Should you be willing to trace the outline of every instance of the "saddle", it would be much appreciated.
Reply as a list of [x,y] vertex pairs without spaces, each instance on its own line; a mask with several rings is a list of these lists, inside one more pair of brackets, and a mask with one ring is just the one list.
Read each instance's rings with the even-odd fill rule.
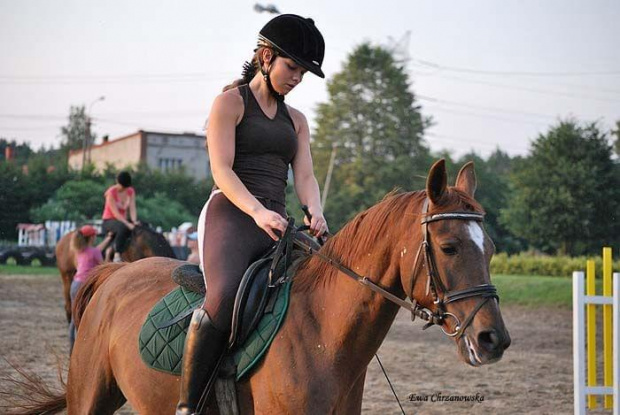
[[[268,313],[272,310],[279,288],[293,277],[299,264],[307,257],[307,252],[294,248],[295,239],[318,250],[320,247],[316,241],[304,234],[295,232],[294,225],[294,219],[291,219],[285,232],[278,244],[273,247],[263,257],[251,264],[244,274],[235,298],[229,342],[229,349],[233,349],[237,345],[242,345],[257,326],[264,313]],[[203,274],[197,265],[185,264],[176,268],[172,274],[172,278],[179,286],[201,295],[206,295],[207,287],[205,287]],[[192,314],[195,308],[191,308],[158,328],[162,328],[180,321]]]
[[[277,244],[264,256],[252,264],[245,272],[235,298],[228,351],[221,364],[214,388],[218,406],[226,413],[238,413],[235,383],[249,374],[265,354],[284,320],[288,306],[290,289],[293,277],[298,267],[314,250],[318,251],[320,246],[315,239],[300,231],[308,228],[303,226],[295,230],[292,219],[285,233]],[[202,304],[207,290],[202,273],[198,266],[186,263],[173,270],[172,279],[180,286],[164,297],[150,312],[139,335],[139,347],[142,359],[151,368],[180,376],[184,342],[190,315]]]

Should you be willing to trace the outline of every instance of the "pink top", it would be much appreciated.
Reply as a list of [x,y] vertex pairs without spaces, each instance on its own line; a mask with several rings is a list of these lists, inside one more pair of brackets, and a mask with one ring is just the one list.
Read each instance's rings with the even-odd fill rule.
[[89,246],[82,251],[77,254],[77,271],[74,277],[74,281],[85,282],[87,278],[89,271],[96,266],[102,263],[103,259],[101,251],[95,247]]
[[118,210],[122,217],[126,218],[126,213],[130,203],[131,197],[134,196],[135,192],[133,187],[128,187],[126,191],[127,196],[128,196],[124,202],[121,201],[119,196],[118,189],[114,186],[109,187],[104,194],[104,197],[106,197],[106,201],[102,217],[103,220],[112,219],[116,219],[110,207],[107,202],[107,196],[109,192],[112,196],[113,200],[116,202],[116,206]]

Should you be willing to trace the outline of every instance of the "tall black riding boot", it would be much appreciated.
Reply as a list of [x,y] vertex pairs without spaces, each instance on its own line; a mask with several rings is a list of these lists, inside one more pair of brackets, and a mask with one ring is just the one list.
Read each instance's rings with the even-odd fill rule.
[[200,308],[194,311],[186,339],[182,368],[180,399],[176,411],[176,415],[188,415],[196,413],[197,407],[204,392],[205,399],[216,378],[218,367],[222,356],[226,350],[229,336],[217,329],[213,324],[207,312]]

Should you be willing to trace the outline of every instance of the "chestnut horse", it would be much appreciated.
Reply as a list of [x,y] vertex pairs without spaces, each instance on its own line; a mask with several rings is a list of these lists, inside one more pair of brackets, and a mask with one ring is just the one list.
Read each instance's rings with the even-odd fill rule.
[[[394,295],[401,302],[408,297],[434,317],[437,324],[454,339],[460,359],[473,366],[497,362],[511,342],[502,319],[494,287],[490,284],[489,263],[494,250],[492,242],[479,223],[483,215],[482,208],[473,198],[476,185],[473,163],[468,163],[460,171],[454,187],[448,187],[444,161],[440,160],[430,169],[425,192],[390,194],[381,202],[358,215],[324,245],[319,253],[366,277],[373,283]],[[340,272],[316,254],[301,264],[294,278],[287,317],[262,362],[251,375],[236,385],[242,414],[360,414],[367,367],[386,336],[399,310],[397,305]],[[79,326],[70,365],[66,394],[55,398],[44,410],[66,405],[70,414],[111,414],[127,402],[140,414],[173,414],[179,395],[179,377],[148,368],[141,360],[138,350],[138,335],[147,314],[157,301],[176,286],[169,276],[180,261],[162,258],[149,258],[134,263],[104,265],[98,269],[79,294],[75,311]],[[218,413],[212,398],[211,413]]]
[[[166,240],[162,235],[143,225],[140,225],[135,227],[131,234],[131,239],[127,248],[120,258],[127,262],[132,262],[146,257],[159,256],[175,258],[174,252]],[[74,252],[71,248],[71,240],[75,231],[71,231],[63,236],[58,242],[55,249],[57,267],[60,273],[63,286],[63,291],[65,302],[65,309],[67,320],[69,323],[71,319],[71,310],[70,289],[73,278],[76,272]]]

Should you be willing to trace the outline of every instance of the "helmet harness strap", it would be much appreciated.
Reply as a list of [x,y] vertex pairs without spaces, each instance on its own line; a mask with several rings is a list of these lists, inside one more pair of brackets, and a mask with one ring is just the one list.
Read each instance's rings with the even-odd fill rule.
[[269,48],[272,52],[272,59],[269,65],[268,70],[265,70],[263,66],[264,62],[259,62],[259,68],[264,80],[267,84],[269,90],[274,98],[279,101],[284,101],[284,95],[279,94],[273,87],[270,77],[271,66],[273,62],[279,55],[278,51],[274,50],[273,48]]

